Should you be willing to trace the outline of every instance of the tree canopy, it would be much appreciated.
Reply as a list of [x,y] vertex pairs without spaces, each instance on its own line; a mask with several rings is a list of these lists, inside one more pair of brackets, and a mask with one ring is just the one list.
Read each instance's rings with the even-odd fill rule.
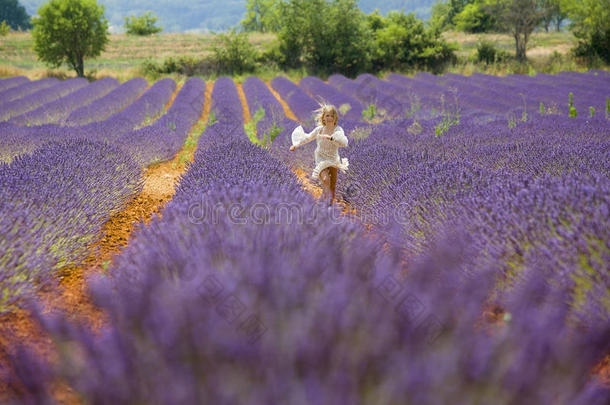
[[58,67],[65,62],[75,70],[79,77],[84,76],[84,58],[99,56],[108,41],[108,23],[104,15],[104,6],[97,4],[96,0],[51,0],[41,6],[38,12],[39,17],[33,20],[34,25],[33,34],[35,51],[39,59],[54,67]]
[[5,21],[14,30],[26,30],[32,27],[30,17],[27,13],[25,8],[16,0],[0,0],[0,22]]
[[591,61],[595,59],[601,59],[606,63],[610,63],[610,0],[582,0],[577,2],[561,0],[561,7],[567,12],[570,19],[572,21],[571,28],[579,42],[575,49],[576,55],[585,57]]

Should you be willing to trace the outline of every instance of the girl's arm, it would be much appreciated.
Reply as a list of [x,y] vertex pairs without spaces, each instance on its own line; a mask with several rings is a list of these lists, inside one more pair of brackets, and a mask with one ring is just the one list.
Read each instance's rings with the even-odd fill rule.
[[294,144],[295,148],[299,147],[308,143],[315,139],[318,131],[320,127],[316,127],[308,134],[295,145]]
[[341,127],[337,127],[333,133],[332,136],[332,142],[340,147],[347,147],[348,145],[348,140],[344,133],[343,129]]

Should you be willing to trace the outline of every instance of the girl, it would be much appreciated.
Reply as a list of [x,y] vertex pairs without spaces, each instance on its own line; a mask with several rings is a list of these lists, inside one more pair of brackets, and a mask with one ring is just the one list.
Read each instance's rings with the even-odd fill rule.
[[338,125],[338,114],[336,108],[332,105],[323,104],[316,112],[317,114],[316,120],[320,125],[308,134],[304,132],[302,126],[297,127],[292,134],[292,145],[289,150],[292,151],[316,138],[317,143],[317,147],[315,151],[315,167],[312,174],[312,177],[321,181],[323,189],[323,195],[327,195],[330,190],[330,204],[334,203],[337,177],[337,172],[339,168],[344,172],[347,170],[349,163],[347,158],[340,159],[338,152],[338,147],[346,147],[348,144],[348,140],[344,133],[343,129]]

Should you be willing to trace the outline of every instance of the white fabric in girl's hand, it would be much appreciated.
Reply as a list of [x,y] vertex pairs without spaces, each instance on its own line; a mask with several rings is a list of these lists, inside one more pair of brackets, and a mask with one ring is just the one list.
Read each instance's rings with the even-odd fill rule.
[[308,134],[304,131],[303,127],[299,125],[298,127],[293,130],[291,138],[292,140],[292,144],[293,146],[297,146],[306,138]]

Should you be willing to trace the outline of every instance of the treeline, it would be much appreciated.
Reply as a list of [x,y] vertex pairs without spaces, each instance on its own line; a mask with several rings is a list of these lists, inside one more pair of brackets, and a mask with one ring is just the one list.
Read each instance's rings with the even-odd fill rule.
[[574,51],[575,56],[584,58],[589,63],[601,60],[606,63],[610,63],[610,0],[449,0],[436,2],[432,7],[430,25],[438,30],[444,31],[449,29],[471,33],[502,32],[510,33],[515,39],[516,59],[525,60],[528,40],[532,32],[538,29],[548,32],[552,29],[559,31],[567,23],[579,42]]
[[[321,76],[337,73],[352,77],[364,72],[419,70],[441,72],[447,64],[455,61],[454,47],[442,39],[440,31],[428,26],[413,14],[406,14],[401,11],[391,11],[385,17],[376,11],[367,15],[361,11],[356,0],[248,0],[246,17],[241,23],[241,29],[218,35],[211,57],[198,61],[191,58],[171,58],[161,64],[149,63],[145,65],[146,73],[163,74],[177,71],[184,74],[197,74],[220,73],[232,74],[253,73],[260,67],[282,70],[303,69],[309,73]],[[247,39],[248,32],[274,32],[278,37],[267,50],[256,51]]]
[[[439,1],[433,5],[431,18],[425,23],[411,14],[392,10],[385,17],[376,11],[366,14],[360,10],[356,0],[246,0],[247,13],[240,25],[244,31],[275,32],[279,38],[274,60],[283,68],[304,68],[318,75],[339,72],[351,77],[362,72],[377,72],[381,70],[414,70],[441,71],[455,59],[452,47],[442,39],[441,33],[450,30],[473,33],[494,32],[510,34],[515,40],[515,59],[525,63],[528,41],[535,30],[560,30],[567,23],[579,42],[572,53],[588,64],[610,63],[610,0],[583,0],[578,2],[570,0],[451,0]],[[481,44],[478,50],[479,60],[492,61],[501,53],[489,44]]]
[[[245,17],[238,28],[215,36],[216,41],[211,58],[171,58],[161,63],[149,63],[144,67],[147,74],[179,73],[208,75],[253,73],[259,69],[283,70],[296,69],[320,76],[337,73],[352,77],[364,72],[399,71],[420,71],[442,72],[446,66],[456,60],[454,47],[443,39],[442,32],[449,29],[473,32],[508,32],[515,40],[516,60],[525,61],[528,41],[535,29],[560,28],[567,17],[572,31],[579,42],[573,53],[589,62],[601,61],[610,64],[610,0],[582,0],[578,2],[567,0],[449,0],[435,3],[431,20],[426,22],[402,11],[392,11],[384,15],[375,10],[368,14],[359,9],[357,0],[247,0]],[[80,77],[84,74],[84,59],[99,56],[108,41],[108,24],[104,7],[95,0],[49,0],[38,11],[39,17],[34,19],[35,50],[40,59],[55,67],[65,63],[73,67]],[[126,32],[142,35],[158,32],[163,29],[155,25],[156,17],[149,12],[139,17],[133,16],[125,19]],[[12,28],[14,16],[23,11],[17,0],[0,0],[0,35],[9,30],[3,16],[11,16],[9,23]],[[275,33],[276,40],[265,50],[255,49],[247,37],[251,31]],[[495,50],[491,47],[479,47],[479,60],[495,61]],[[69,28],[80,19],[78,36]],[[82,19],[83,10],[87,10],[94,17]]]
[[30,17],[23,6],[16,0],[0,0],[0,25],[6,27],[5,30],[9,28],[13,30],[27,30],[32,28]]
[[[356,0],[248,0],[246,17],[241,23],[241,33],[234,29],[231,33],[219,35],[211,57],[197,64],[187,58],[171,59],[159,67],[149,63],[146,69],[165,74],[177,67],[184,73],[199,69],[214,69],[223,73],[245,73],[254,72],[258,66],[280,70],[303,69],[312,74],[323,76],[334,73],[341,73],[351,78],[363,72],[376,72],[384,70],[415,70],[442,71],[445,66],[455,60],[454,47],[441,38],[441,32],[428,26],[413,14],[406,14],[401,11],[393,11],[384,16],[377,12],[366,14],[360,10]],[[247,40],[248,32],[274,32],[278,37],[266,51],[256,51]]]

